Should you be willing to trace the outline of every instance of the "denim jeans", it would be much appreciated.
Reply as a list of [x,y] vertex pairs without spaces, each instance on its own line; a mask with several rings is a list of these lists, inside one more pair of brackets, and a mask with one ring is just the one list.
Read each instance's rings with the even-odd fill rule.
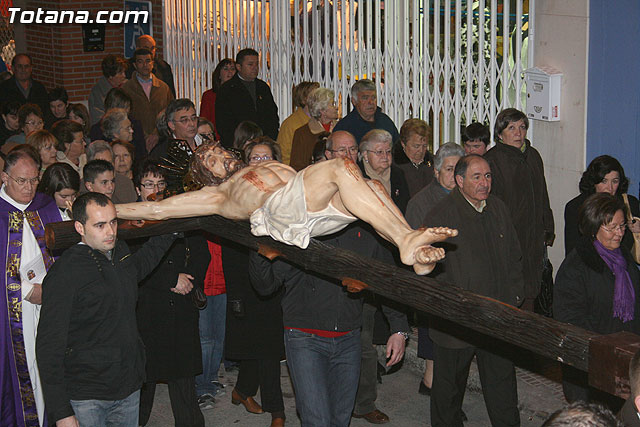
[[359,376],[361,352],[360,331],[354,330],[343,336],[335,338],[325,338],[293,329],[286,329],[284,337],[287,361],[295,394],[297,410],[301,418],[301,427],[345,427],[349,425],[354,405]]
[[80,427],[138,427],[140,390],[138,390],[123,399],[114,401],[98,400],[71,400],[70,402]]
[[218,373],[223,355],[224,347],[226,315],[227,296],[226,293],[213,296],[207,296],[207,307],[199,313],[199,327],[202,353],[203,373],[196,377],[196,392],[198,396],[208,393],[215,396],[218,387],[211,381],[218,381]]

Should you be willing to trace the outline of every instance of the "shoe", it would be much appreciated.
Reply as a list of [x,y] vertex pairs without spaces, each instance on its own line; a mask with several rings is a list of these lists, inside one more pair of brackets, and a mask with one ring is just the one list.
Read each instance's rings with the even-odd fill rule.
[[271,427],[284,427],[285,421],[285,419],[280,417],[276,417],[278,418],[273,418],[271,423],[270,426]]
[[210,394],[206,393],[198,397],[198,404],[201,410],[205,410],[212,409],[214,406],[215,401],[214,397]]
[[353,418],[363,418],[368,422],[374,424],[382,424],[387,423],[390,421],[388,416],[379,410],[377,409],[373,411],[366,414],[359,415],[357,414],[353,414]]
[[425,385],[423,381],[421,379],[419,387],[419,394],[424,395],[430,396],[431,392],[431,388]]
[[214,396],[221,396],[226,394],[225,387],[227,386],[218,381],[211,381],[211,382],[216,388],[216,392]]
[[232,397],[232,404],[237,405],[242,403],[245,408],[248,412],[256,414],[260,414],[264,413],[264,412],[260,405],[250,396],[245,399],[242,398],[235,388],[234,388],[231,395]]

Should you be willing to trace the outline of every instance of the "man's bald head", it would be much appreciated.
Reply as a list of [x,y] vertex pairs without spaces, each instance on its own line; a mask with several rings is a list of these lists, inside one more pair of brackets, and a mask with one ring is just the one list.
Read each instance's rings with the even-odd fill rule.
[[156,48],[156,43],[154,39],[154,38],[149,35],[142,35],[136,39],[136,48],[139,49],[146,49],[150,51],[152,55],[153,58],[155,58]]

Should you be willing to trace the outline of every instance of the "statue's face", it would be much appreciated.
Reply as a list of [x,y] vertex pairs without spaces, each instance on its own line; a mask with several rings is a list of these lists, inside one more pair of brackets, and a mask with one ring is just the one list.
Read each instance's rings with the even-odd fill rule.
[[204,159],[204,163],[207,169],[217,178],[226,179],[242,168],[242,164],[233,153],[224,149],[220,145],[216,145],[205,154]]

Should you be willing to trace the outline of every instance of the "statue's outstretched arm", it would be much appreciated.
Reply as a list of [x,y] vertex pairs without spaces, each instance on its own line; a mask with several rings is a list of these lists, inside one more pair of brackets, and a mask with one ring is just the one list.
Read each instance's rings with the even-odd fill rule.
[[220,207],[226,199],[223,193],[218,192],[215,188],[206,187],[200,190],[185,193],[167,198],[161,201],[142,202],[122,204],[116,205],[116,209],[118,218],[125,219],[162,220],[170,218],[181,218],[197,216],[205,216],[219,213]]

